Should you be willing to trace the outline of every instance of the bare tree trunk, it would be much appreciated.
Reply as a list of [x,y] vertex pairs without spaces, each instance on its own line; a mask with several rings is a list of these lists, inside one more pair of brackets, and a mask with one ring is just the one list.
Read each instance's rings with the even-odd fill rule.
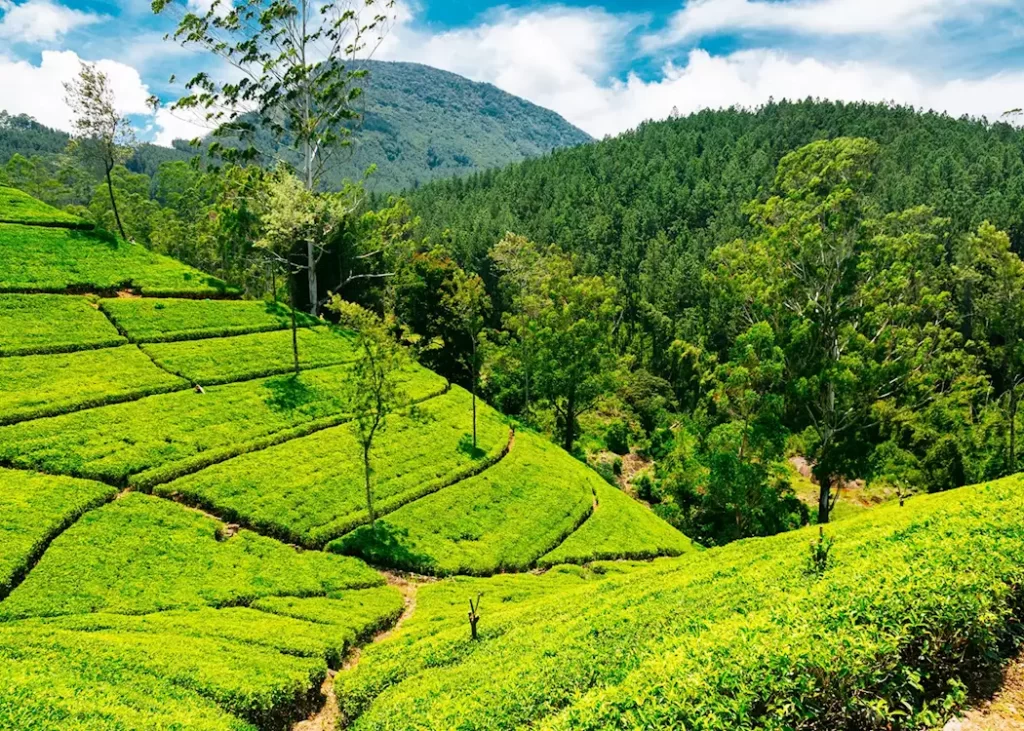
[[111,172],[113,167],[107,167],[106,172],[106,180],[110,199],[117,226],[122,238],[126,241],[128,240],[120,218],[113,189]]
[[1016,390],[1016,384],[1012,384],[1010,390],[1009,399],[1009,471],[1011,474],[1016,472],[1016,414],[1018,410],[1018,400]]
[[311,240],[307,242],[307,269],[310,304],[310,314],[315,317],[317,316],[318,293],[315,248],[314,244]]
[[571,385],[569,390],[565,412],[565,419],[564,448],[567,452],[572,453],[575,437],[575,385]]
[[832,476],[820,476],[819,479],[820,484],[819,493],[818,524],[828,524],[830,516]]
[[368,512],[370,522],[371,530],[375,530],[375,512],[373,504],[373,499],[371,483],[370,443],[368,442],[363,445],[365,488]]

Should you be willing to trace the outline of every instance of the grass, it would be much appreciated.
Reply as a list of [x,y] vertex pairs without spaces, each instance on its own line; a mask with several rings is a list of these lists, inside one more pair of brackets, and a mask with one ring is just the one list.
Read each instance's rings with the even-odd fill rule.
[[[310,546],[319,546],[367,521],[361,448],[350,425],[343,425],[257,452],[243,455],[194,474],[156,487],[155,494],[176,497],[205,507],[264,532]],[[476,454],[467,442],[471,430],[469,394],[456,387],[445,395],[416,406],[407,413],[393,415],[375,443],[373,458],[375,507],[382,513],[480,470],[498,458],[507,444],[509,431],[502,418],[489,407],[479,408],[479,448]]]
[[[808,544],[818,536],[816,527],[762,539],[754,539],[606,575],[566,566],[552,571],[534,586],[525,575],[510,597],[504,581],[462,579],[421,588],[415,615],[394,638],[365,650],[358,668],[336,679],[345,712],[357,717],[354,729],[511,729],[534,727],[555,731],[618,728],[671,729],[741,729],[928,728],[941,726],[966,699],[965,688],[1000,662],[1020,628],[1021,587],[1024,580],[1024,478],[1019,476],[979,486],[911,499],[903,509],[892,503],[826,528],[835,541],[829,564],[821,571],[810,570]],[[465,617],[465,599],[483,592],[479,642],[471,642]]]
[[0,223],[20,223],[45,226],[82,227],[93,227],[79,218],[44,203],[15,188],[0,186]]
[[555,549],[541,558],[539,564],[544,567],[560,563],[585,563],[597,560],[626,559],[648,559],[660,556],[676,556],[695,550],[694,544],[670,525],[659,518],[649,509],[595,475],[592,481],[598,504],[593,513],[582,526]]
[[55,540],[36,567],[0,606],[0,621],[20,618],[99,612],[141,614],[183,608],[241,606],[270,596],[328,596],[334,592],[383,584],[381,577],[357,560],[315,552],[299,552],[278,542],[244,530],[226,539],[222,523],[179,504],[132,492],[116,502],[88,513]]
[[0,356],[56,353],[120,345],[126,342],[101,312],[97,311],[85,298],[68,296],[40,294],[36,295],[0,294]]
[[592,480],[599,480],[596,474],[542,437],[526,432],[516,434],[515,444],[505,459],[482,473],[408,505],[384,517],[374,532],[365,527],[327,546],[329,550],[357,555],[376,563],[431,574],[486,574],[527,569],[569,535],[592,512]]
[[53,538],[85,512],[111,499],[117,491],[113,488],[99,483],[0,468],[0,599],[6,596],[18,580],[23,576]]
[[214,296],[232,293],[224,282],[167,257],[151,252],[140,245],[105,238],[91,232],[0,223],[0,292],[112,292],[122,289],[135,289],[148,296]]
[[[228,337],[177,342],[147,344],[142,347],[160,366],[195,383],[211,385],[292,372],[293,366],[292,333],[288,331],[276,331]],[[301,368],[323,367],[352,361],[357,357],[352,333],[331,328],[317,328],[298,330],[299,358]]]
[[[116,298],[101,300],[100,307],[132,342],[164,342],[226,336],[287,329],[291,324],[289,308],[277,302],[230,300],[209,300],[158,298]],[[296,313],[297,324],[304,327],[321,322],[303,313]]]
[[[391,587],[342,592],[329,599],[258,600],[252,608],[177,610],[141,616],[94,614],[0,623],[0,715],[0,729],[54,729],[168,728],[222,730],[282,727],[307,713],[328,666],[337,668],[352,645],[393,622],[402,609],[401,595]],[[305,614],[317,611],[316,619],[302,619],[288,614]]]
[[[345,394],[349,371],[344,365],[303,372],[297,381],[291,375],[211,387],[202,395],[189,389],[124,403],[0,427],[0,462],[23,468],[96,479],[147,488],[223,460],[342,422],[350,417]],[[424,368],[414,367],[407,372],[403,385],[410,397],[420,400],[441,392],[445,387],[444,380]]]
[[126,346],[62,354],[21,356],[0,359],[0,425],[135,399],[148,395],[176,390],[187,386],[186,382],[157,368],[136,346]]

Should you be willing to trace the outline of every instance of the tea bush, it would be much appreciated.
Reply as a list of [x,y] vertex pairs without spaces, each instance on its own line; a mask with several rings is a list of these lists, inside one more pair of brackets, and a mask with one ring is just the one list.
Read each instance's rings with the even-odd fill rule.
[[20,190],[8,187],[0,186],[0,223],[19,223],[37,225],[76,228],[92,228],[92,225],[85,222],[73,215],[64,212],[28,195]]
[[[286,329],[291,328],[290,309],[281,303],[260,301],[177,299],[170,298],[117,298],[101,300],[100,307],[132,342],[163,342],[225,336]],[[306,314],[296,312],[297,325],[303,327],[322,323]]]
[[[217,462],[340,423],[350,418],[345,387],[350,372],[344,365],[303,372],[297,380],[289,375],[212,387],[199,394],[190,389],[94,409],[0,427],[0,461],[20,467],[102,480],[107,482],[145,487],[193,472]],[[411,367],[403,374],[402,385],[413,399],[422,400],[443,392],[446,381],[421,367]]]
[[187,382],[160,369],[134,345],[48,355],[34,355],[0,358],[0,425],[136,399],[149,395],[188,388]]
[[677,556],[696,549],[695,544],[644,506],[618,489],[600,480],[593,480],[593,489],[597,502],[593,514],[559,546],[541,558],[539,564],[544,567],[560,563],[583,563],[597,560],[620,559],[646,559],[662,556]]
[[26,617],[101,612],[139,614],[178,608],[240,606],[268,596],[327,596],[336,591],[381,585],[384,579],[357,560],[315,552],[301,552],[273,540],[244,530],[224,540],[223,524],[186,507],[146,495],[132,493],[115,502],[88,513],[54,540],[34,570],[0,605],[0,620]]
[[148,296],[211,296],[231,294],[232,290],[222,281],[167,257],[156,254],[137,244],[105,238],[91,232],[0,223],[0,292],[113,292],[120,289],[135,289]]
[[601,481],[597,475],[550,442],[529,432],[517,433],[513,448],[501,462],[477,475],[406,506],[382,518],[375,531],[365,527],[327,546],[329,550],[360,556],[373,562],[424,573],[481,575],[527,569],[570,534],[591,512],[593,486]]
[[[366,650],[357,669],[336,679],[346,714],[359,716],[353,728],[602,729],[836,729],[932,728],[941,725],[965,699],[965,687],[1000,660],[1020,631],[1021,588],[1024,578],[1024,480],[1019,476],[987,484],[913,499],[903,508],[888,505],[831,526],[833,564],[819,577],[806,572],[806,548],[817,527],[694,553],[588,581],[551,579],[565,587],[513,601],[490,600],[487,580],[458,588],[452,609],[432,598],[434,592],[452,593],[446,582],[420,590],[417,614],[399,636]],[[483,591],[481,641],[471,642],[461,603]]]
[[[204,386],[231,382],[291,372],[293,367],[292,333],[288,331],[277,331],[227,337],[163,343],[154,343],[141,346],[154,361],[167,370]],[[353,341],[353,333],[321,327],[313,329],[302,329],[297,332],[300,368],[313,368],[352,362],[357,356]]]
[[0,600],[9,593],[14,583],[24,574],[53,538],[85,512],[113,498],[116,490],[109,486],[94,482],[0,468],[0,568]]
[[102,313],[98,311],[83,297],[52,295],[29,295],[8,294],[0,296],[0,356],[58,353],[86,349],[118,346],[127,342],[110,323]]
[[[190,503],[200,505],[268,533],[310,546],[319,546],[367,521],[362,452],[351,425],[343,425],[235,458],[183,478],[155,487],[157,495],[176,496]],[[454,482],[491,464],[507,446],[510,431],[501,417],[487,406],[478,408],[479,454],[465,447],[466,434],[471,431],[470,395],[456,386],[449,393],[393,416],[378,438],[372,457],[375,507],[381,514]]]

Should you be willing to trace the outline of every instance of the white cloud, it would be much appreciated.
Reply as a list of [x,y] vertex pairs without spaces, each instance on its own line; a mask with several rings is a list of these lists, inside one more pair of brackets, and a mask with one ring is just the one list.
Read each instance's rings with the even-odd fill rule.
[[[71,130],[71,112],[64,102],[65,92],[61,83],[71,80],[80,70],[80,58],[73,51],[43,51],[38,66],[22,60],[16,60],[0,55],[0,108],[14,114],[24,113],[32,116],[45,125],[65,130]],[[118,110],[126,114],[145,114],[149,111],[146,103],[149,93],[136,70],[124,64],[109,60],[99,60],[97,65],[109,78]]]
[[57,41],[72,30],[103,21],[103,16],[72,9],[48,0],[31,0],[18,4],[8,0],[0,0],[0,38],[13,42],[34,43]]
[[742,31],[785,31],[802,34],[847,36],[868,34],[903,35],[933,27],[942,22],[978,15],[983,9],[1001,6],[1012,7],[1014,0],[791,0],[784,2],[765,0],[690,0],[683,9],[674,14],[665,30],[645,37],[643,44],[647,50],[653,50],[719,32]]
[[157,130],[153,142],[159,145],[170,146],[174,140],[179,139],[190,141],[197,137],[204,137],[212,131],[209,124],[201,123],[198,117],[190,117],[187,112],[172,112],[168,107],[161,107],[157,112],[154,119],[155,126]]

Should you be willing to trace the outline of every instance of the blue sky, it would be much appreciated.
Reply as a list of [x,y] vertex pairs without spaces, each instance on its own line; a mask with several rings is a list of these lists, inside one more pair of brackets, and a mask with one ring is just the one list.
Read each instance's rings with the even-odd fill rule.
[[[595,136],[617,134],[647,119],[729,105],[755,106],[771,98],[817,97],[850,100],[894,101],[948,112],[996,118],[1009,108],[1024,106],[1024,0],[610,0],[550,2],[519,0],[496,4],[456,0],[399,0],[391,29],[375,55],[381,59],[414,61],[437,66],[499,87],[554,110]],[[210,57],[186,51],[162,39],[170,23],[151,14],[147,0],[0,0],[0,109],[29,113],[47,124],[67,128],[69,113],[63,104],[60,82],[76,72],[79,59],[100,63],[115,84],[119,105],[137,119],[143,137],[163,143],[195,134],[195,126],[164,111],[152,116],[144,102],[153,93],[170,102],[181,91],[167,84],[170,73],[183,77],[201,69],[217,75],[221,67]],[[211,0],[178,0],[199,6]]]

